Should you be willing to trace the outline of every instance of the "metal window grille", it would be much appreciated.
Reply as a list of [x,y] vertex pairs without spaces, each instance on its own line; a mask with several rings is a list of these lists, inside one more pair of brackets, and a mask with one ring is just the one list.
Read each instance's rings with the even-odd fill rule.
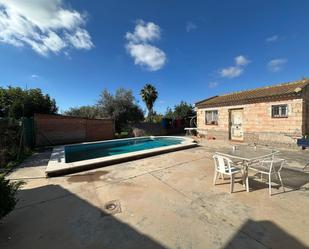
[[287,117],[288,115],[288,106],[286,105],[273,105],[272,108],[272,118],[276,118]]

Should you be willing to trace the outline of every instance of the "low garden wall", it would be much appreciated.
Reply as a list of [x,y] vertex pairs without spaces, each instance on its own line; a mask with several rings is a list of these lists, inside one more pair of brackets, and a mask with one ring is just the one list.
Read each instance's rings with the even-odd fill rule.
[[141,136],[145,136],[149,135],[158,136],[172,135],[184,133],[184,126],[182,125],[171,127],[167,127],[165,126],[161,123],[153,123],[143,122],[145,123],[140,123],[133,125],[132,130],[133,136],[137,137]]

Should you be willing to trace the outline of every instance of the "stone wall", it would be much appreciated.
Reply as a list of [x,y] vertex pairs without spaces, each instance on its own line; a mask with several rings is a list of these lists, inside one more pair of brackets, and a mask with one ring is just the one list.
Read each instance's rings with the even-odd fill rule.
[[[291,99],[289,100],[257,103],[241,105],[227,106],[215,108],[205,108],[197,109],[197,127],[201,129],[206,129],[208,132],[208,136],[218,137],[218,139],[229,139],[229,110],[234,109],[243,108],[244,112],[243,120],[244,142],[256,142],[262,144],[273,144],[277,143],[286,144],[295,144],[295,138],[303,135],[304,129],[309,131],[309,114],[308,115],[309,105],[304,109],[303,99]],[[286,104],[288,105],[288,118],[272,118],[271,113],[271,105]],[[205,125],[205,110],[218,110],[218,125]],[[304,122],[305,117],[308,121]]]
[[309,136],[309,88],[308,85],[304,91],[303,106],[303,134]]

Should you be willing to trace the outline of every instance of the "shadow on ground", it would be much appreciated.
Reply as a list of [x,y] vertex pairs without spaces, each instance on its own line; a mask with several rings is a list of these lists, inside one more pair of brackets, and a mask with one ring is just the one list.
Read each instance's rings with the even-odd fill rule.
[[[289,187],[293,189],[300,189],[304,186],[309,183],[309,173],[304,172],[297,170],[285,168],[283,168],[281,172],[282,179],[284,183],[284,185]],[[280,184],[280,183],[276,178],[277,182],[276,183]]]
[[39,151],[36,152],[29,157],[20,164],[18,168],[31,167],[36,167],[47,166],[49,160],[51,155],[52,149],[49,148]]
[[281,158],[282,158],[286,159],[287,163],[287,164],[292,166],[295,165],[299,165],[299,168],[304,168],[305,166],[309,161],[309,149],[305,150],[281,150],[278,156]]
[[[283,183],[284,186],[290,189],[294,190],[298,190],[302,189],[305,190],[309,190],[308,186],[309,182],[309,173],[303,172],[299,170],[291,169],[287,168],[283,168],[281,171],[281,175]],[[252,181],[252,187],[256,186],[259,189],[264,188],[268,188],[268,182],[266,181],[267,177],[268,176],[264,175],[264,182],[258,181]],[[278,179],[274,176],[272,176],[272,182],[277,184],[278,188],[281,185],[279,179]],[[258,173],[254,175],[256,178],[260,178],[260,174]]]
[[146,248],[161,249],[166,248],[151,238],[117,219],[116,217],[105,212],[57,185],[51,185],[27,190],[21,190],[19,197],[25,200],[33,199],[35,195],[37,200],[42,200],[35,203],[27,204],[25,203],[6,217],[0,225],[0,248],[3,249],[52,248],[102,248],[107,249],[136,248]]
[[[286,232],[281,228],[274,223],[266,220],[262,221],[254,221],[250,219],[245,222],[245,223],[238,231],[232,239],[226,243],[226,245],[222,248],[227,249],[238,248],[237,244],[239,241],[244,240],[247,236],[257,241],[261,246],[257,248],[263,248],[298,249],[309,249],[304,244]],[[252,248],[251,246],[247,248]]]

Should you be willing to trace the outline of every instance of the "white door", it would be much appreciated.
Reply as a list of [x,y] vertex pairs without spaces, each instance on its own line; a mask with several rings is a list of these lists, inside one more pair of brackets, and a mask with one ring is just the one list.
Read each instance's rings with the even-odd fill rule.
[[233,110],[230,110],[230,116],[230,136],[231,140],[242,141],[243,141],[244,137],[243,132],[243,109],[237,109]]

